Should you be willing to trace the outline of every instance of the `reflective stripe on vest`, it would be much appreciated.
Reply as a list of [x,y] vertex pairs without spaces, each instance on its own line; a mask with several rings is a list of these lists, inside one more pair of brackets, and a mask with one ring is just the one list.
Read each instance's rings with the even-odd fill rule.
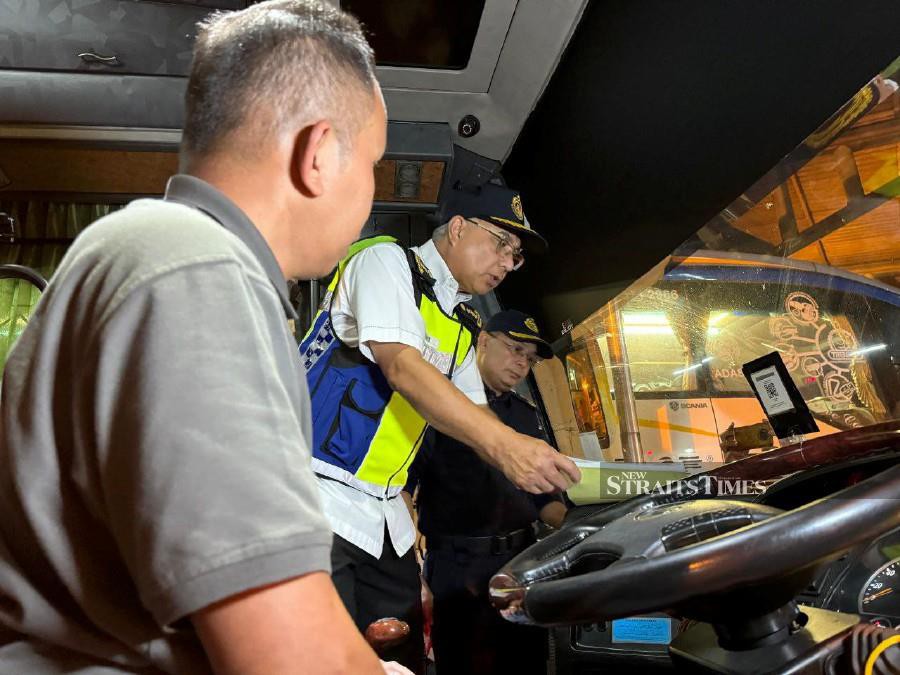
[[[313,468],[318,473],[378,497],[389,498],[399,493],[406,481],[408,468],[420,446],[427,426],[425,421],[406,399],[391,389],[378,366],[362,356],[358,349],[347,347],[337,337],[331,324],[330,305],[341,274],[352,257],[372,245],[397,242],[392,237],[378,237],[357,242],[339,266],[316,320],[300,346],[301,359],[307,372],[312,403],[313,431]],[[477,312],[460,304],[451,318],[442,310],[432,289],[434,281],[421,259],[407,251],[417,305],[424,322],[427,338],[423,356],[447,376],[462,364],[475,342]]]

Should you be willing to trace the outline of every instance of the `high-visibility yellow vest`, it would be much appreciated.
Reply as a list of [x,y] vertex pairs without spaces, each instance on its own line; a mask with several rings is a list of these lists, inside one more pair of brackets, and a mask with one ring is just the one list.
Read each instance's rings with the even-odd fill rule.
[[[405,484],[408,470],[422,442],[428,424],[405,398],[391,389],[379,366],[362,355],[358,349],[345,346],[333,331],[330,308],[339,280],[353,256],[373,245],[399,245],[392,237],[375,237],[355,243],[346,258],[340,262],[313,325],[300,345],[300,355],[307,374],[312,406],[313,430],[313,468],[316,473],[381,498],[395,497]],[[417,305],[424,322],[429,361],[450,378],[474,347],[481,321],[477,311],[464,303],[458,305],[450,316],[440,307],[433,289],[434,279],[422,260],[412,250],[406,250]]]

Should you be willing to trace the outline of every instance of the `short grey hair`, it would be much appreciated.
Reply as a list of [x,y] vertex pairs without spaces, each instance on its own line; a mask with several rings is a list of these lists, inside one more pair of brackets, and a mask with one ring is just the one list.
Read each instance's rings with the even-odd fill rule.
[[186,115],[182,143],[183,158],[201,157],[221,150],[226,145],[238,152],[253,153],[289,125],[300,126],[326,118],[333,123],[342,150],[348,149],[370,115],[376,81],[373,51],[366,40],[358,20],[323,0],[270,0],[237,12],[217,13],[201,24],[196,42],[186,98]]
[[431,237],[432,241],[437,242],[449,236],[449,222],[443,224],[436,227],[432,233]]

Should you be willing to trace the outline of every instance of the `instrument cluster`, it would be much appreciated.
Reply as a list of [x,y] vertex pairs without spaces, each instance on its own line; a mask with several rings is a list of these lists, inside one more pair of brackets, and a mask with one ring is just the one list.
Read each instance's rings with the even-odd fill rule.
[[[814,583],[799,599],[801,603],[821,608],[860,615],[863,621],[891,627],[900,627],[900,528],[885,533],[870,543],[853,549],[820,570]],[[897,464],[900,460],[900,453],[891,453],[806,472],[795,474],[777,482],[758,498],[760,502],[787,510],[795,509],[823,497],[829,496]]]
[[816,604],[827,609],[859,614],[864,621],[890,627],[900,627],[900,529],[885,534],[863,549],[852,552],[824,573],[833,572],[833,581],[823,588],[822,602]]

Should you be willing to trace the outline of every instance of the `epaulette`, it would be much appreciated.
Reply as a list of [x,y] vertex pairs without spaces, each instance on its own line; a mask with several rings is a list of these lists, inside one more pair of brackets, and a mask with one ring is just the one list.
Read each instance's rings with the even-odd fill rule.
[[471,329],[473,333],[476,333],[482,329],[483,323],[480,313],[473,307],[465,303],[459,303],[457,307],[460,319]]
[[411,271],[428,284],[430,285],[434,285],[435,281],[428,268],[418,254],[410,249],[405,249],[406,251],[407,258]]

